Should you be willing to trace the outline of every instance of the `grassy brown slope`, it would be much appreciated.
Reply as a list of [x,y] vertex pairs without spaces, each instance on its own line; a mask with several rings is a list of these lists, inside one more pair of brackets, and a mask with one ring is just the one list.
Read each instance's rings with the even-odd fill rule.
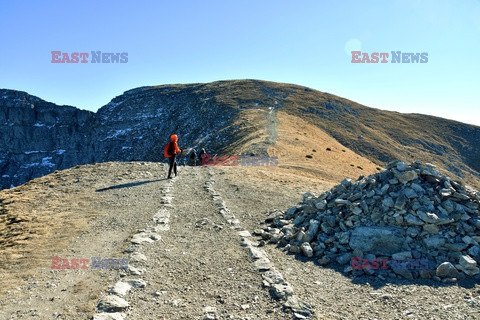
[[[455,177],[462,178],[476,188],[480,188],[480,127],[431,116],[415,114],[403,114],[370,108],[337,96],[296,85],[254,80],[235,80],[214,82],[200,86],[198,90],[208,90],[213,93],[213,98],[217,103],[241,109],[261,109],[266,110],[270,107],[283,110],[289,114],[299,117],[323,130],[346,147],[382,166],[393,159],[401,159],[408,162],[418,159],[424,162],[431,162],[448,171]],[[247,133],[238,131],[236,139],[246,138]],[[241,121],[242,114],[238,114],[237,121]],[[231,151],[231,148],[227,147],[221,151]]]
[[478,188],[480,184],[480,128],[478,127],[436,117],[414,114],[405,114],[369,108],[348,100],[331,95],[303,89],[303,91],[297,90],[285,99],[285,109],[288,113],[296,115],[321,128],[343,144],[349,147],[356,152],[380,164],[396,159],[401,159],[407,162],[417,159],[436,164]]
[[77,169],[70,169],[63,172],[57,172],[41,178],[36,179],[16,188],[0,191],[0,206],[1,210],[0,219],[0,292],[9,289],[20,279],[26,279],[34,272],[36,267],[48,265],[50,256],[55,256],[58,251],[65,247],[72,234],[83,232],[87,224],[87,220],[92,218],[96,213],[87,210],[88,197],[83,194],[82,190],[76,187],[76,179],[69,173]]
[[267,120],[265,116],[266,111],[250,109],[240,111],[237,117],[232,122],[231,127],[237,128],[235,133],[236,139],[231,143],[223,147],[219,154],[232,155],[238,155],[251,153],[251,146],[262,141],[267,137],[265,130],[267,124]]
[[[320,193],[332,187],[345,178],[357,179],[361,175],[367,175],[378,172],[378,166],[368,159],[361,156],[341,144],[319,128],[298,117],[290,115],[284,112],[278,112],[278,136],[275,144],[267,150],[270,156],[278,156],[278,166],[250,166],[220,167],[232,180],[237,181],[248,179],[249,183],[261,190],[269,190],[279,186],[293,194],[301,195],[306,192]],[[257,117],[247,118],[251,121],[250,126],[255,127],[254,122],[258,127],[266,122]],[[243,146],[241,150],[248,150],[253,138]]]
[[344,146],[316,126],[310,124],[302,119],[279,111],[278,116],[279,120],[278,137],[274,147],[269,149],[269,153],[279,156],[279,167],[292,169],[307,173],[319,179],[331,182],[338,182],[345,178],[357,179],[358,176],[371,174],[377,172],[377,166],[371,161],[357,154]]

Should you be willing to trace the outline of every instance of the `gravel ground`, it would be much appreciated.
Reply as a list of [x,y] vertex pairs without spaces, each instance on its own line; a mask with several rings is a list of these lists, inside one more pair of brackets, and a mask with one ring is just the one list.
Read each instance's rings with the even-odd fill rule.
[[[95,310],[98,298],[119,276],[119,270],[91,269],[91,263],[87,269],[51,270],[51,257],[59,257],[67,259],[99,257],[108,259],[113,258],[128,258],[122,251],[129,245],[127,241],[135,231],[144,227],[151,219],[159,204],[154,199],[158,199],[159,187],[166,183],[164,166],[158,164],[146,163],[104,163],[106,164],[91,165],[65,171],[60,174],[49,176],[33,181],[32,186],[41,185],[46,181],[53,185],[52,190],[61,195],[58,200],[52,203],[46,202],[46,206],[54,206],[62,210],[71,212],[73,216],[92,212],[82,228],[69,225],[70,217],[55,222],[64,226],[62,239],[50,239],[49,247],[32,248],[30,263],[21,263],[21,268],[15,268],[16,261],[10,260],[2,263],[7,264],[7,275],[15,277],[18,283],[25,282],[6,292],[0,299],[0,319],[89,319]],[[56,177],[61,177],[62,181],[76,181],[62,185]],[[22,190],[26,197],[31,190]],[[36,256],[35,250],[42,253]]]
[[[95,314],[98,301],[107,294],[109,288],[122,278],[119,270],[67,270],[51,270],[51,256],[57,256],[68,259],[97,257],[110,258],[129,258],[125,250],[130,247],[132,236],[151,225],[153,216],[165,207],[170,213],[168,228],[160,232],[160,240],[137,246],[139,251],[148,259],[144,262],[128,262],[133,266],[146,269],[144,274],[136,276],[146,281],[146,287],[132,290],[124,298],[130,305],[124,312],[126,319],[292,319],[292,314],[264,288],[262,276],[255,268],[252,260],[242,245],[241,238],[219,213],[214,201],[203,186],[210,176],[207,168],[179,167],[180,174],[169,188],[164,165],[153,163],[106,163],[69,170],[46,177],[54,186],[57,201],[47,205],[56,205],[71,214],[55,222],[65,226],[65,234],[31,256],[31,264],[19,263],[16,270],[14,260],[1,261],[6,267],[0,275],[5,278],[8,270],[10,288],[0,299],[0,319],[89,319]],[[267,244],[264,248],[275,267],[292,286],[297,296],[312,306],[318,319],[480,319],[480,290],[477,283],[465,281],[459,284],[443,285],[432,282],[414,283],[398,279],[383,282],[373,277],[348,278],[339,269],[322,267]],[[264,176],[255,167],[244,170],[211,168],[215,182],[215,189],[244,228],[253,232],[273,209],[285,210],[299,201],[302,193],[309,191],[309,184],[299,182],[288,184],[270,179],[273,171]],[[82,219],[82,228],[69,225],[70,215],[79,215],[85,212],[91,212]],[[165,206],[165,189],[173,200]],[[32,181],[31,186],[37,186],[45,180]],[[65,183],[54,183],[61,177]],[[20,189],[26,196],[30,190]],[[25,272],[26,265],[30,272]]]
[[128,299],[134,307],[128,313],[128,318],[137,319],[202,319],[206,316],[205,308],[212,307],[216,309],[215,315],[221,319],[285,319],[289,316],[282,312],[277,302],[269,297],[267,290],[262,290],[262,278],[255,270],[247,252],[241,247],[241,239],[234,230],[229,227],[218,211],[213,201],[203,187],[208,177],[206,168],[193,168],[186,167],[181,173],[174,183],[172,193],[173,197],[170,220],[170,229],[162,234],[162,240],[154,244],[146,245],[141,252],[149,259],[141,266],[148,270],[144,278],[149,285],[145,290],[136,290]]
[[[303,299],[314,307],[318,318],[333,319],[480,319],[480,285],[472,281],[466,280],[456,284],[446,285],[431,281],[413,282],[401,279],[382,281],[375,277],[364,276],[351,279],[343,274],[340,267],[324,268],[298,255],[287,254],[273,245],[266,245],[266,250],[271,260],[293,287],[296,293]],[[300,196],[295,197],[291,191],[272,182],[268,191],[260,191],[255,184],[248,183],[245,172],[231,170],[217,179],[217,189],[229,208],[239,216],[250,217],[252,232],[266,218],[267,212],[275,208],[285,210],[301,200]],[[299,190],[305,186],[298,185]]]

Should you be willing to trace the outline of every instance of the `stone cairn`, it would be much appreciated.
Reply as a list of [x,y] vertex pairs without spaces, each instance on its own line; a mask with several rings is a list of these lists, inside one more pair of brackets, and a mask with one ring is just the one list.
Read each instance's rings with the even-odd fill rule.
[[480,259],[480,196],[478,192],[459,182],[443,175],[431,164],[423,164],[417,161],[409,165],[401,161],[393,161],[383,171],[367,177],[361,176],[354,182],[345,178],[339,185],[317,197],[310,193],[304,194],[302,202],[284,212],[276,211],[270,214],[263,229],[256,230],[256,234],[262,237],[265,242],[276,244],[291,253],[300,254],[315,260],[322,266],[337,263],[344,266],[344,272],[357,276],[365,274],[378,276],[382,280],[401,276],[410,280],[421,278],[452,283],[469,275],[480,280],[480,269],[476,266]]

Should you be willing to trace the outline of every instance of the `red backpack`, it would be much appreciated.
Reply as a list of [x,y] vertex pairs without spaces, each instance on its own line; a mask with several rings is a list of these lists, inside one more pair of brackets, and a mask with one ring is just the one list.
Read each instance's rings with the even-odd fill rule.
[[175,142],[169,142],[164,148],[164,156],[167,158],[169,158],[173,156],[175,152]]

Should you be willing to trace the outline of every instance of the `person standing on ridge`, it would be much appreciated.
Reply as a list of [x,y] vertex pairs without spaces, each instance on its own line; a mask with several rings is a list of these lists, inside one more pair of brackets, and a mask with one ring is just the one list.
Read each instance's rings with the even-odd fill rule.
[[192,149],[190,153],[189,160],[190,163],[188,163],[192,166],[196,166],[197,160],[197,154],[195,149]]
[[206,153],[205,148],[201,148],[201,150],[199,154],[200,165],[203,165],[204,163],[204,159],[203,161],[204,156]]
[[177,141],[178,143],[178,137],[175,133],[170,136],[170,141],[164,148],[164,156],[169,160],[169,164],[168,179],[171,179],[172,168],[173,170],[176,178],[177,174],[177,171],[176,156],[182,152],[182,151],[178,146]]

